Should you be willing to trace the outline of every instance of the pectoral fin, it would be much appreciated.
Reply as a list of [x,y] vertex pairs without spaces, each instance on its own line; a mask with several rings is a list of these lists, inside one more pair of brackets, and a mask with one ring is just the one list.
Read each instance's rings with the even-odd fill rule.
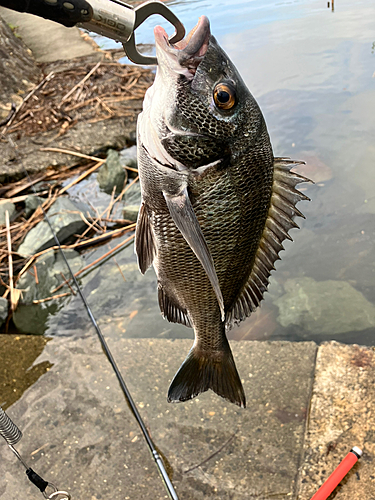
[[171,216],[177,227],[202,265],[211,283],[217,298],[219,304],[222,320],[225,318],[223,297],[220,288],[212,257],[190,201],[186,187],[178,195],[172,196],[164,192],[163,193],[165,199]]

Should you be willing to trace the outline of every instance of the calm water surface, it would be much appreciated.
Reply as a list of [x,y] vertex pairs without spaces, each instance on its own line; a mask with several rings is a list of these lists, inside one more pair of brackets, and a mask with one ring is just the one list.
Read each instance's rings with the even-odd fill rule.
[[[292,231],[294,242],[287,242],[261,309],[238,327],[229,332],[232,339],[307,339],[320,340],[335,339],[347,342],[375,344],[375,264],[374,245],[375,223],[375,74],[374,31],[375,5],[366,1],[336,1],[334,12],[324,0],[270,1],[240,1],[233,3],[228,0],[219,2],[205,1],[179,1],[169,3],[189,31],[195,24],[203,13],[209,17],[213,33],[236,65],[249,88],[260,104],[266,120],[276,156],[288,156],[306,161],[307,165],[299,170],[315,181],[315,185],[307,185],[303,188],[312,201],[299,203],[299,207],[307,217],[299,221],[301,229]],[[143,277],[138,273],[133,248],[129,247],[117,254],[116,259],[125,277],[125,282],[112,258],[82,279],[85,293],[106,335],[134,337],[192,337],[192,330],[162,321],[157,304],[156,279],[152,269]],[[78,298],[73,298],[62,310],[48,318],[45,333],[62,335],[80,331],[87,332],[90,324]],[[155,17],[137,30],[137,41],[146,44],[153,42],[152,27],[159,21]],[[85,256],[88,263],[109,250],[105,246]],[[115,46],[114,42],[98,39],[106,48]]]

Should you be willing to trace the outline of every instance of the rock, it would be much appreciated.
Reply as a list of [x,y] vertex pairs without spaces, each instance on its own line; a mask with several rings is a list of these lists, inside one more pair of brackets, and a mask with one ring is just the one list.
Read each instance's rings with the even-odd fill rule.
[[44,200],[41,198],[37,196],[33,195],[28,195],[25,201],[25,214],[26,218],[29,218],[32,214]]
[[121,151],[120,152],[120,160],[122,164],[133,168],[137,168],[137,146],[135,145],[130,147],[126,148]]
[[[68,279],[69,273],[60,251],[51,250],[37,259],[35,263],[38,280],[37,284],[35,276],[29,273],[24,273],[17,283],[17,288],[23,291],[21,300],[16,310],[13,315],[13,322],[20,332],[31,334],[42,334],[45,332],[47,320],[50,314],[54,314],[61,306],[65,298],[58,299],[38,304],[33,304],[33,300],[40,300],[51,296],[53,291],[62,282],[61,271]],[[65,255],[74,274],[83,267],[83,260],[79,253],[73,250],[64,250]],[[59,294],[70,290],[66,289],[62,289],[55,293]]]
[[4,324],[7,318],[8,314],[8,302],[5,298],[1,297],[0,298],[0,327]]
[[[178,404],[169,404],[166,399],[167,389],[173,375],[191,347],[192,340],[128,339],[117,336],[110,339],[110,347],[135,401],[158,448],[162,451],[168,470],[173,472],[173,482],[180,498],[186,500],[209,500],[294,499],[295,483],[298,473],[314,372],[316,345],[312,343],[266,342],[233,342],[232,349],[248,400],[246,410],[229,403],[209,391],[190,401]],[[44,478],[54,477],[59,487],[74,494],[74,498],[87,500],[100,499],[122,500],[126,499],[159,500],[167,497],[162,481],[137,424],[120,391],[97,339],[87,333],[83,337],[54,335],[33,365],[48,362],[53,365],[8,411],[9,415],[25,434],[17,449],[26,458],[33,452],[35,470],[43,472],[43,463],[47,471]],[[19,480],[20,466],[6,446],[0,446],[0,462],[4,471],[0,476],[0,500],[20,498],[35,498],[35,486],[28,481]],[[58,446],[64,446],[60,453],[56,452]]]
[[137,220],[139,209],[139,205],[127,205],[129,206],[125,206],[123,210],[123,218],[126,220],[133,221],[131,222],[136,222]]
[[[50,208],[47,213],[53,228],[60,242],[63,242],[74,234],[82,232],[87,227],[80,215],[80,211],[76,204],[67,198],[60,197],[56,201]],[[19,254],[25,257],[36,253],[40,251],[55,245],[55,241],[47,222],[44,220],[39,223],[34,228],[29,231],[24,240],[17,250]]]
[[284,286],[286,293],[275,301],[279,309],[278,322],[284,327],[291,325],[296,325],[313,334],[334,334],[364,330],[375,326],[375,306],[371,303],[358,291],[347,282],[328,280],[318,282],[308,277],[287,280]]
[[141,189],[140,184],[141,183],[137,182],[131,186],[126,192],[124,196],[124,200],[126,205],[138,205],[138,207],[141,203]]
[[123,209],[123,218],[135,222],[137,219],[138,213],[141,202],[141,190],[139,181],[131,186],[125,194],[124,199],[125,203],[125,207]]
[[5,212],[8,211],[9,213],[9,217],[11,220],[12,215],[14,214],[16,209],[14,204],[12,202],[8,201],[3,201],[5,202],[0,202],[0,225],[5,225]]
[[100,188],[108,194],[112,194],[113,188],[116,187],[116,192],[120,192],[124,186],[125,178],[126,173],[122,166],[120,161],[120,157],[117,151],[109,149],[107,153],[107,157],[106,161],[99,171],[97,177],[99,184]]

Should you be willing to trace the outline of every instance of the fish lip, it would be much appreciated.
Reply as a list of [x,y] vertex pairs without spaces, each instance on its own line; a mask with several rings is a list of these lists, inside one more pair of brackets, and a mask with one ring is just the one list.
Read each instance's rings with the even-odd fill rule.
[[154,30],[156,47],[159,64],[161,59],[167,62],[168,66],[175,70],[177,73],[181,73],[180,68],[186,68],[192,77],[194,76],[198,66],[203,59],[207,51],[211,33],[209,19],[205,16],[201,16],[198,21],[197,25],[190,31],[186,38],[174,44],[170,44],[167,33],[161,26],[156,26]]

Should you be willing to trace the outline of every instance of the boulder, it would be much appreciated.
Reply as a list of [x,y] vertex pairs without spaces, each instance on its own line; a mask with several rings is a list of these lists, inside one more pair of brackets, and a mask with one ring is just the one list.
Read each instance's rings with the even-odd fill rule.
[[[49,315],[56,313],[61,306],[66,301],[67,297],[62,297],[51,301],[34,304],[33,301],[47,298],[53,295],[53,290],[62,283],[63,279],[61,273],[67,278],[71,277],[60,252],[52,250],[42,255],[35,262],[37,275],[27,272],[22,275],[17,284],[17,288],[22,290],[22,297],[16,310],[13,314],[13,321],[18,330],[23,333],[34,334],[43,334],[47,326],[47,322]],[[71,250],[64,250],[65,255],[74,274],[83,267],[83,259],[78,252]],[[55,294],[60,294],[70,290],[66,287]]]
[[123,219],[128,220],[134,222],[138,221],[137,220],[139,209],[139,205],[127,205],[129,206],[125,206],[123,210]]
[[[73,235],[81,232],[87,227],[80,214],[81,212],[80,207],[67,198],[60,197],[56,201],[48,210],[47,214],[59,241],[63,242]],[[17,250],[19,254],[25,257],[29,256],[55,245],[55,241],[47,222],[43,220],[30,230],[22,243]]]
[[[135,145],[128,148],[123,149],[120,153],[120,158],[121,164],[125,167],[127,166],[136,169],[138,168],[137,161],[137,148]],[[136,176],[136,172],[128,171],[128,176],[133,178]]]
[[0,298],[0,327],[4,324],[7,318],[8,314],[8,302],[5,298],[1,297]]
[[304,277],[287,280],[284,286],[286,293],[273,302],[279,307],[278,322],[284,327],[291,325],[296,325],[313,334],[326,334],[330,335],[364,330],[375,326],[375,306],[371,303],[357,290],[347,282],[330,280],[322,281],[316,281],[309,277]]
[[12,202],[8,201],[3,201],[1,202],[0,203],[0,225],[5,225],[5,212],[8,211],[9,213],[9,218],[11,219],[16,210],[15,206]]
[[122,166],[120,161],[120,157],[117,151],[109,149],[107,153],[107,157],[106,161],[100,169],[98,173],[97,178],[100,187],[105,193],[111,194],[115,186],[116,188],[116,192],[120,193],[124,185],[126,173]]
[[37,196],[33,195],[28,195],[25,201],[25,214],[26,218],[29,218],[36,209],[38,208],[39,204],[43,203],[44,201],[43,199]]

